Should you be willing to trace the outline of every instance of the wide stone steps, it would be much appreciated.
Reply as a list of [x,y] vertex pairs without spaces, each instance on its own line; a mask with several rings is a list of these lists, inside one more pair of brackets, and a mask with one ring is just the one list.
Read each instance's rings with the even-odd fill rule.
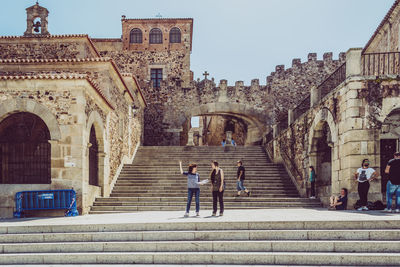
[[[155,194],[157,193],[111,193],[110,197],[144,197],[142,196],[151,197],[176,197],[183,196],[183,194],[179,194],[161,193]],[[288,194],[290,193],[280,194],[276,193],[274,194],[270,193],[267,193],[263,194],[258,194],[258,196],[251,196],[252,198],[259,197],[275,197],[279,198],[288,197],[298,197],[298,195],[296,194]],[[321,207],[321,203],[315,200],[312,201],[319,207]],[[265,207],[263,208],[267,208],[269,207]],[[186,192],[185,195],[187,194]]]
[[8,226],[4,227],[0,226],[0,265],[20,265],[31,264],[45,265],[62,264],[87,264],[91,265],[102,264],[148,264],[154,265],[171,264],[192,264],[257,265],[318,265],[327,266],[331,265],[350,266],[398,266],[400,261],[400,227],[397,221],[275,221],[195,222],[189,220],[185,222],[161,223],[142,223],[84,224]]
[[[180,174],[178,161],[182,159],[185,172],[188,164],[194,162],[198,165],[198,170],[201,180],[209,179],[211,168],[211,160],[217,160],[224,171],[226,184],[224,196],[226,209],[247,209],[295,207],[297,208],[304,207],[310,208],[321,207],[320,201],[316,200],[301,199],[296,188],[282,165],[271,163],[261,147],[229,147],[225,148],[219,147],[140,147],[132,164],[125,164],[114,186],[109,198],[97,198],[90,211],[91,214],[117,212],[124,212],[178,210],[184,210],[186,206],[187,190],[187,177]],[[239,199],[232,198],[237,194],[236,190],[237,160],[243,160],[246,170],[245,186],[252,192],[251,197],[243,196]],[[211,209],[211,201],[210,184],[201,186],[201,209]],[[195,204],[193,199],[192,208]]]

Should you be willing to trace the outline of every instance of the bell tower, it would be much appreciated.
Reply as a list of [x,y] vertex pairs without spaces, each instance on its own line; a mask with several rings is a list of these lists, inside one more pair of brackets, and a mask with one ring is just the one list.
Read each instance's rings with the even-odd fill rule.
[[49,11],[45,8],[40,6],[38,2],[36,2],[36,4],[26,9],[27,15],[27,28],[24,34],[24,36],[42,36],[51,35],[48,31],[48,17]]

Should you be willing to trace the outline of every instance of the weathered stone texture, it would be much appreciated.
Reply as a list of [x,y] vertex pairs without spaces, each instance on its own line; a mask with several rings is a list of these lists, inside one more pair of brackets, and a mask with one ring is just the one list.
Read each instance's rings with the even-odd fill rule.
[[332,60],[332,53],[325,53],[322,60],[317,60],[317,55],[313,53],[310,53],[307,62],[302,63],[298,60],[294,59],[291,68],[285,70],[283,65],[277,66],[275,72],[272,72],[270,76],[267,77],[267,88],[274,100],[274,109],[277,113],[277,120],[282,119],[286,119],[286,113],[289,108],[293,108],[298,104],[309,94],[309,89],[313,86],[317,86],[344,62],[345,58],[343,53],[340,54],[338,60]]
[[91,45],[87,36],[68,38],[64,38],[64,40],[60,41],[61,38],[53,37],[48,38],[44,37],[28,38],[30,37],[18,37],[11,39],[4,39],[0,38],[0,59],[66,59],[95,57],[98,56],[95,50]]

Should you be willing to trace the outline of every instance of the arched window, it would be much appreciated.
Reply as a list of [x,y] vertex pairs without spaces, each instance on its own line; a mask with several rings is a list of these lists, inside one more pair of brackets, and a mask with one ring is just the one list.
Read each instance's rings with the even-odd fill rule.
[[170,30],[170,43],[180,43],[181,41],[181,33],[179,28],[175,27]]
[[0,124],[0,184],[51,184],[51,146],[48,140],[50,140],[50,133],[44,121],[39,117],[33,114],[25,112],[13,114],[3,120]]
[[89,142],[91,144],[89,148],[89,184],[92,185],[98,186],[98,172],[99,174],[98,167],[98,143],[97,141],[95,129],[93,125],[92,126],[90,131],[90,135]]
[[142,31],[140,29],[136,28],[135,28],[130,31],[130,43],[142,43]]
[[160,29],[156,28],[155,28],[151,30],[149,34],[149,40],[150,44],[161,44],[163,41],[162,31]]

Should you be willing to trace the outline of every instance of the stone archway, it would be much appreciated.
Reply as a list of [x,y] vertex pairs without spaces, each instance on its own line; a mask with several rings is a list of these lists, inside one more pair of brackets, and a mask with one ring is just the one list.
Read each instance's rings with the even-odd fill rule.
[[[86,127],[87,153],[86,151],[87,161],[87,170],[88,184],[100,187],[103,195],[105,192],[107,180],[105,176],[106,172],[105,170],[106,160],[105,146],[104,125],[103,121],[100,115],[97,111],[92,111],[89,116]],[[93,178],[91,178],[91,175],[97,175],[97,181]],[[98,166],[93,166],[94,163]]]
[[193,108],[185,114],[182,115],[179,121],[182,125],[189,122],[191,117],[200,116],[211,116],[215,115],[224,116],[230,116],[239,119],[245,123],[247,128],[246,139],[245,145],[250,145],[259,143],[261,140],[263,135],[266,131],[267,126],[269,122],[265,119],[269,117],[265,115],[265,111],[255,109],[255,108],[242,104],[237,103],[221,102],[215,102],[213,103],[209,103]]
[[0,122],[0,184],[51,184],[51,144],[49,143],[50,135],[49,131],[43,120],[36,115],[26,112],[14,113],[8,116]]
[[325,108],[323,108],[316,114],[309,132],[308,146],[309,164],[315,167],[317,174],[317,194],[324,203],[327,202],[329,197],[332,193],[332,191],[337,191],[339,187],[337,176],[338,171],[333,163],[336,158],[338,145],[337,138],[337,128],[333,116],[329,110]]
[[51,140],[61,140],[61,132],[56,118],[54,114],[46,107],[40,104],[33,100],[27,99],[12,99],[6,100],[1,102],[0,107],[0,121],[9,115],[15,113],[22,112],[26,112],[31,113],[39,117],[43,120],[47,127],[50,133]]

